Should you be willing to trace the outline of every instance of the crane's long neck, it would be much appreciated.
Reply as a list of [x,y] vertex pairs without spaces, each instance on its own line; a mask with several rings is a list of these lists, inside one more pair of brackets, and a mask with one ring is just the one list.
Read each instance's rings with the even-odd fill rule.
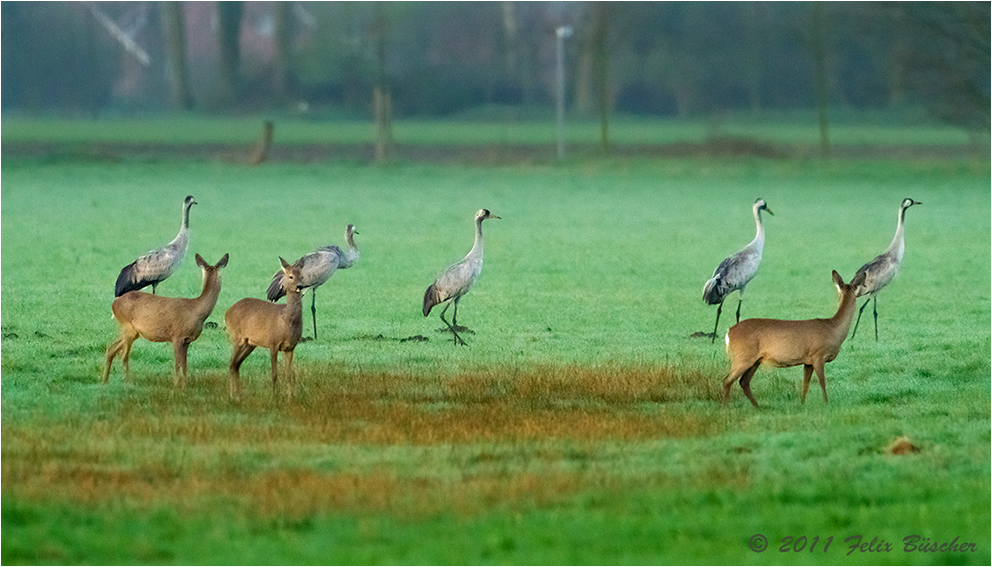
[[898,214],[897,227],[892,241],[887,249],[886,253],[895,253],[897,257],[900,261],[904,251],[904,221],[906,209],[905,207],[900,207]]
[[476,220],[476,227],[475,238],[473,246],[467,257],[482,259],[483,255],[483,242],[482,223],[484,219],[480,218]]
[[760,208],[759,210],[756,206],[753,211],[756,224],[756,235],[748,247],[756,250],[760,254],[763,248],[765,237],[765,233],[761,219]]
[[191,203],[184,203],[182,214],[181,231],[189,231],[189,216],[191,207]]
[[177,235],[174,239],[168,246],[173,247],[177,247],[182,249],[182,254],[185,254],[186,249],[188,248],[189,236],[189,214],[191,204],[184,204],[182,215],[182,223],[179,231]]
[[352,263],[358,259],[360,252],[354,240],[354,234],[350,231],[346,231],[346,240],[350,248],[344,253],[344,261],[340,267],[346,268],[351,266]]

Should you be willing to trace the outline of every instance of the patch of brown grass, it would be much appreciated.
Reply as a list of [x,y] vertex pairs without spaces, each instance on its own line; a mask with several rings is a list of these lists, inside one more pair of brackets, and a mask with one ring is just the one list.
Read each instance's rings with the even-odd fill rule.
[[[5,495],[42,503],[72,503],[84,506],[173,507],[183,510],[210,508],[233,508],[254,517],[287,519],[302,518],[324,513],[391,513],[409,516],[420,516],[447,513],[470,515],[493,511],[558,505],[584,492],[600,495],[632,490],[686,489],[686,481],[658,475],[632,480],[603,472],[548,470],[537,472],[467,474],[457,478],[398,475],[391,471],[321,473],[317,471],[295,469],[266,471],[234,476],[191,470],[178,477],[149,469],[128,470],[90,466],[53,466],[37,477],[25,479],[5,463],[3,469]],[[716,486],[740,487],[748,483],[748,477],[713,471],[697,478],[692,484],[709,488]]]
[[[93,504],[117,502],[179,506],[215,501],[274,516],[310,514],[318,510],[407,510],[416,514],[454,511],[470,513],[498,506],[546,505],[588,490],[608,490],[630,485],[628,472],[612,470],[603,449],[617,443],[717,435],[727,427],[730,419],[717,403],[719,385],[707,372],[643,366],[552,366],[505,372],[484,369],[447,376],[427,376],[398,372],[300,371],[292,400],[280,389],[273,393],[267,382],[246,383],[245,395],[237,402],[228,401],[226,380],[206,375],[182,393],[165,386],[126,392],[121,398],[107,397],[102,415],[47,422],[4,424],[2,474],[4,494],[33,499]],[[366,453],[400,447],[400,462],[376,457],[355,466],[344,461],[354,451]],[[699,476],[700,483],[733,484],[746,481],[720,469]],[[673,482],[643,470],[636,482]],[[328,447],[333,456],[328,466],[317,466]]]
[[605,439],[624,441],[662,437],[692,437],[718,434],[723,428],[723,420],[714,418],[713,412],[686,409],[680,404],[666,403],[696,399],[717,400],[718,388],[711,376],[679,371],[666,367],[542,367],[510,375],[484,370],[447,377],[426,377],[395,373],[379,373],[354,376],[309,375],[289,413],[322,439],[331,442],[386,444],[425,444],[479,442],[511,442],[546,439],[583,441]]

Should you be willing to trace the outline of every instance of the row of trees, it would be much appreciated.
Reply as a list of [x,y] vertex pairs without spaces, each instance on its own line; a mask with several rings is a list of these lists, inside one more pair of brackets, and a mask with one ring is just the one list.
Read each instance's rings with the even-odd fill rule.
[[331,107],[353,113],[393,113],[403,116],[441,116],[486,105],[508,105],[520,109],[549,108],[554,96],[555,29],[567,25],[576,32],[565,44],[570,112],[592,115],[616,112],[687,117],[746,111],[809,110],[818,104],[863,109],[925,108],[939,118],[973,128],[989,128],[990,6],[988,2],[911,3],[613,2],[502,2],[435,3],[171,2],[2,3],[2,101],[4,110],[102,112],[115,109],[195,108],[212,111]]

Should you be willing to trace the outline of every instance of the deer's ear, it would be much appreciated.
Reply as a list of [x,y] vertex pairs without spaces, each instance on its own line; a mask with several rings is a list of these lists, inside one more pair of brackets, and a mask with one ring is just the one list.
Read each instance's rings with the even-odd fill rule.
[[280,257],[280,261],[283,268],[283,269],[287,269],[291,268],[291,265],[286,262],[282,257]]
[[229,255],[230,254],[226,253],[225,254],[218,263],[217,266],[219,268],[224,268],[227,266],[229,259]]
[[832,270],[832,278],[835,285],[840,286],[844,284],[843,280],[839,274],[836,270]]
[[201,256],[197,253],[196,255],[195,253],[195,260],[197,265],[202,268],[206,268],[208,266],[207,264]]

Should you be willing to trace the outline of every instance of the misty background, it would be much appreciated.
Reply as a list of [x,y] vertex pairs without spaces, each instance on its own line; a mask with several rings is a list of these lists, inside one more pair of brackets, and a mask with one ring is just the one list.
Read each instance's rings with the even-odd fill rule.
[[575,33],[564,40],[565,100],[569,115],[605,119],[611,114],[712,119],[728,114],[808,112],[817,109],[875,113],[905,122],[925,118],[987,133],[990,121],[990,2],[835,3],[799,2],[143,2],[4,2],[2,6],[2,110],[6,113],[99,117],[181,110],[227,114],[280,111],[321,116],[367,117],[384,112],[395,118],[447,117],[484,109],[512,110],[516,117],[550,117],[556,98],[556,29],[570,26]]

